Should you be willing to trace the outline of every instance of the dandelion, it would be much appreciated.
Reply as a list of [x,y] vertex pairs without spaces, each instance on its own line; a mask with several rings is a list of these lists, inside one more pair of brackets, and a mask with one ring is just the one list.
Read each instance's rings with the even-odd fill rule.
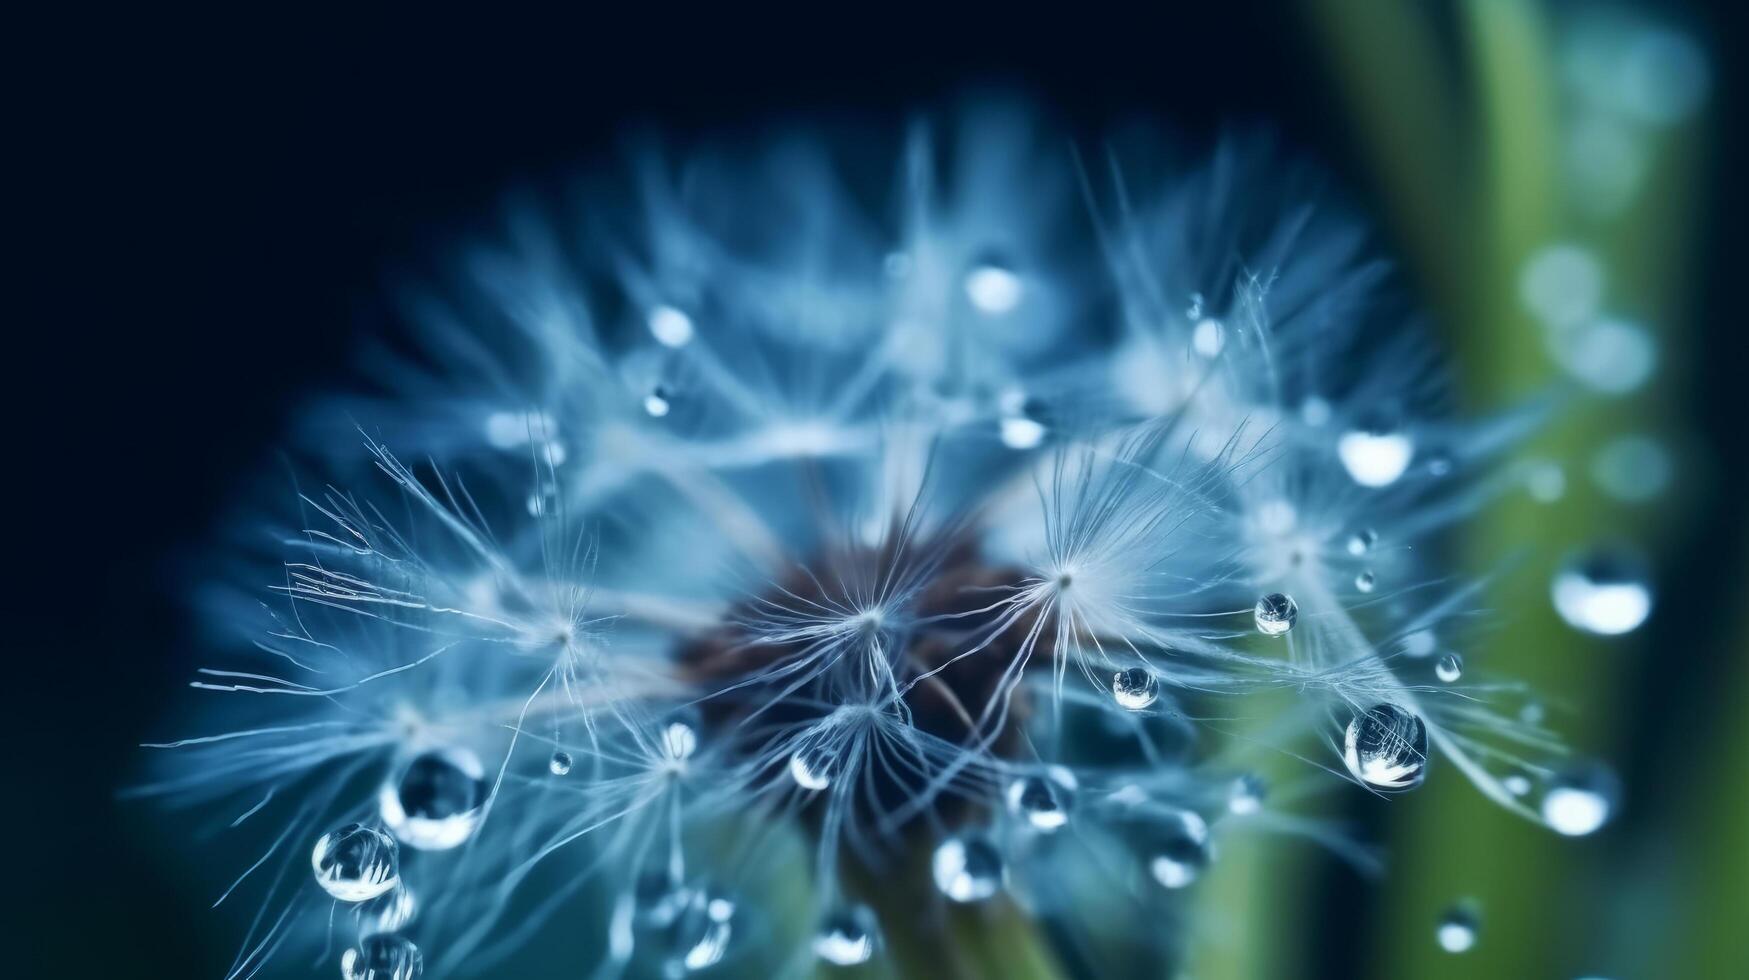
[[[304,949],[347,977],[487,975],[527,946],[564,945],[583,973],[679,976],[725,964],[793,971],[891,956],[890,934],[941,921],[949,906],[1005,902],[1059,922],[1065,942],[1096,925],[1088,910],[1120,901],[1157,918],[1247,833],[1293,833],[1359,856],[1351,843],[1290,808],[1320,786],[1397,793],[1454,769],[1506,808],[1570,834],[1595,829],[1604,795],[1555,775],[1560,748],[1514,683],[1488,674],[1472,583],[1453,578],[1424,546],[1515,483],[1492,464],[1525,423],[1517,416],[1472,423],[1449,415],[1436,356],[1413,331],[1356,226],[1261,143],[1233,143],[1186,172],[1139,169],[1120,150],[1098,165],[1057,149],[1024,111],[982,106],[888,146],[893,186],[845,187],[827,149],[794,140],[765,155],[636,160],[627,184],[599,194],[583,226],[523,210],[502,245],[468,252],[453,283],[408,301],[415,332],[407,360],[371,364],[378,395],[312,412],[306,433],[354,488],[304,488],[263,593],[215,599],[212,615],[247,638],[227,665],[200,669],[192,686],[218,701],[212,729],[172,742],[149,792],[230,809],[232,833],[262,827],[262,853],[220,900],[247,891],[260,906],[230,976]],[[1261,739],[1233,740],[1223,723],[1269,690],[1293,701]],[[1321,758],[1294,785],[1270,786],[1243,765],[1245,751]],[[1526,799],[1532,779],[1554,786],[1551,800]]]

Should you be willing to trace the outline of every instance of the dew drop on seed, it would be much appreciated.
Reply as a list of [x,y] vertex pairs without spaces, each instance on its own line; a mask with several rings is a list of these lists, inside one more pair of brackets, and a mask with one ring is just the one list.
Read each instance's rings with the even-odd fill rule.
[[1529,793],[1532,788],[1532,783],[1528,776],[1521,773],[1513,773],[1504,777],[1501,781],[1502,787],[1511,795],[1521,797]]
[[425,752],[408,762],[398,777],[384,784],[379,793],[379,805],[383,823],[403,843],[418,850],[438,851],[457,847],[473,835],[484,815],[486,788],[483,765],[475,754],[464,748],[448,748]]
[[341,959],[342,974],[345,980],[416,980],[423,974],[423,957],[417,946],[406,938],[391,933],[364,937],[357,946],[346,950]]
[[412,922],[417,912],[417,903],[413,893],[403,881],[382,895],[358,904],[355,908],[359,935],[363,937],[387,933],[399,932]]
[[659,305],[649,311],[646,322],[651,335],[662,345],[671,348],[681,348],[692,340],[695,332],[693,321],[686,313],[671,306]]
[[661,739],[661,747],[664,754],[668,759],[675,761],[688,759],[695,753],[697,746],[697,735],[692,726],[683,721],[672,721],[664,727]]
[[1541,801],[1540,810],[1545,823],[1552,829],[1565,836],[1584,836],[1596,832],[1611,819],[1619,793],[1619,785],[1612,772],[1596,765],[1566,772],[1551,780]]
[[1228,801],[1228,810],[1235,815],[1253,814],[1261,810],[1267,794],[1267,786],[1261,777],[1255,774],[1247,773],[1236,777],[1229,788]]
[[1364,594],[1368,594],[1374,591],[1376,584],[1376,578],[1374,573],[1370,570],[1365,570],[1357,575],[1354,583],[1356,590]]
[[1462,678],[1463,668],[1462,658],[1454,652],[1448,652],[1441,655],[1435,664],[1435,675],[1440,682],[1449,684],[1457,681]]
[[1357,427],[1343,433],[1337,440],[1338,457],[1353,480],[1363,486],[1377,488],[1391,485],[1405,473],[1414,455],[1414,442],[1408,434],[1390,426],[1369,425]]
[[879,925],[873,911],[864,905],[857,904],[838,908],[827,913],[822,919],[812,942],[812,950],[822,961],[837,966],[853,966],[868,962],[879,947]]
[[1254,621],[1259,632],[1269,636],[1282,636],[1289,632],[1294,626],[1297,620],[1297,604],[1293,598],[1283,593],[1270,593],[1260,598],[1254,608]]
[[1207,822],[1198,814],[1191,811],[1179,811],[1166,818],[1161,828],[1161,835],[1154,848],[1149,864],[1150,873],[1163,886],[1170,889],[1184,888],[1194,882],[1209,863],[1211,855]]
[[1474,914],[1463,908],[1455,908],[1446,912],[1441,918],[1436,928],[1436,940],[1442,949],[1450,953],[1461,953],[1470,950],[1476,943],[1478,936],[1478,923]]
[[1619,635],[1632,631],[1643,623],[1651,611],[1653,598],[1643,565],[1633,554],[1618,548],[1600,548],[1571,558],[1558,570],[1552,581],[1551,595],[1555,609],[1567,623],[1580,630],[1599,635]]
[[959,903],[969,903],[988,899],[1001,888],[1005,875],[1004,861],[993,843],[980,835],[956,835],[946,839],[937,846],[932,859],[932,875],[937,888],[950,900]]
[[342,826],[322,836],[314,846],[311,859],[316,881],[329,894],[339,901],[360,902],[375,898],[389,891],[399,882],[398,849],[394,839],[378,830],[354,823]]
[[573,758],[570,753],[562,750],[556,750],[549,759],[548,769],[551,774],[557,776],[567,775],[571,771],[573,764]]
[[1388,703],[1381,703],[1353,717],[1345,731],[1343,759],[1351,774],[1370,788],[1386,792],[1407,790],[1420,785],[1426,774],[1428,740],[1424,723],[1413,713]]
[[821,738],[811,738],[793,752],[789,761],[789,772],[796,783],[805,790],[814,791],[824,789],[830,784],[833,765],[832,754]]
[[968,298],[977,310],[988,315],[998,315],[1010,312],[1020,304],[1024,289],[1024,282],[1018,274],[1004,264],[993,260],[987,260],[972,268],[967,274],[964,281],[964,289]]
[[720,962],[726,953],[733,932],[734,902],[723,894],[707,889],[688,889],[681,898],[681,905],[668,927],[669,973],[678,974],[703,970]]
[[656,386],[645,398],[643,404],[644,410],[650,417],[659,418],[667,416],[671,409],[671,404],[669,394],[664,386]]
[[1045,773],[1028,775],[1016,778],[1010,784],[1006,797],[1010,812],[1036,830],[1049,834],[1067,824],[1073,804],[1077,781],[1070,770],[1060,766],[1053,766]]
[[1346,549],[1349,555],[1359,557],[1369,553],[1375,545],[1378,537],[1377,532],[1371,529],[1365,529],[1351,534],[1346,543]]
[[1152,672],[1143,667],[1133,667],[1115,672],[1112,682],[1112,696],[1120,707],[1132,711],[1144,710],[1156,702],[1158,695],[1158,680]]

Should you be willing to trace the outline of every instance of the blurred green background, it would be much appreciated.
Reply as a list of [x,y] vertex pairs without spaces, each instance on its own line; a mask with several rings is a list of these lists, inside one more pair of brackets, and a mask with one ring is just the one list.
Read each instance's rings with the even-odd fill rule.
[[[896,126],[908,110],[986,83],[1035,95],[1091,143],[1113,124],[1142,118],[1205,143],[1233,122],[1278,129],[1287,148],[1321,163],[1378,225],[1381,242],[1454,356],[1465,409],[1482,413],[1559,391],[1560,408],[1526,452],[1543,463],[1452,543],[1465,574],[1492,575],[1482,663],[1545,691],[1552,726],[1617,770],[1625,787],[1616,821],[1592,837],[1567,840],[1498,809],[1449,770],[1402,798],[1336,793],[1318,804],[1388,850],[1388,874],[1370,880],[1301,840],[1228,848],[1194,896],[1188,978],[1725,978],[1749,976],[1749,645],[1742,330],[1741,60],[1733,4],[1565,3],[1548,0],[1305,0],[1147,10],[846,6],[757,16],[744,10],[589,9],[533,18],[363,8],[338,16],[183,8],[20,26],[40,60],[22,113],[38,219],[25,237],[57,292],[53,312],[17,339],[17,363],[44,366],[7,390],[19,402],[16,458],[52,478],[14,480],[31,582],[12,590],[28,799],[6,809],[28,887],[17,929],[25,976],[222,976],[245,910],[205,911],[236,862],[178,834],[175,819],[113,796],[139,769],[137,742],[165,727],[163,693],[184,680],[196,646],[185,605],[214,525],[298,401],[385,319],[384,280],[442,236],[490,225],[503,189],[596,165],[630,127],[690,134],[833,113]],[[1550,609],[1548,580],[1568,549],[1624,537],[1649,555],[1657,601],[1651,620],[1628,636],[1604,639],[1573,632]],[[1552,245],[1580,248],[1600,274],[1599,312],[1631,323],[1656,354],[1649,377],[1625,386],[1621,357],[1554,336],[1524,302],[1525,270]],[[1064,972],[1022,920],[956,919],[966,974],[1045,977]],[[1480,912],[1479,942],[1468,953],[1444,953],[1433,938],[1440,914],[1465,899]],[[1598,454],[1627,434],[1651,442],[1623,476]],[[916,961],[938,976],[947,965],[924,948]]]

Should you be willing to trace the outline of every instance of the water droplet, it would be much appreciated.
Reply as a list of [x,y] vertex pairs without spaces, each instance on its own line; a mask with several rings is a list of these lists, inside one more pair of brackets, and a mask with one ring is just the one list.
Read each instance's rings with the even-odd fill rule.
[[1355,588],[1360,592],[1364,594],[1368,594],[1374,591],[1376,584],[1376,578],[1374,573],[1370,570],[1364,570],[1356,576],[1355,583]]
[[826,788],[830,783],[835,761],[832,750],[823,737],[811,734],[792,754],[789,760],[789,772],[796,783],[805,790],[814,791]]
[[1112,694],[1117,704],[1126,710],[1139,711],[1148,708],[1156,702],[1158,695],[1158,678],[1145,667],[1133,667],[1115,672],[1112,682]]
[[1008,788],[1007,801],[1010,811],[1034,829],[1046,833],[1052,832],[1065,825],[1068,821],[1078,783],[1072,772],[1062,766],[1051,766],[1045,773],[1027,775],[1014,779]]
[[380,896],[358,904],[354,909],[358,922],[358,934],[362,936],[398,932],[411,923],[417,913],[417,904],[413,892],[402,882]]
[[1346,543],[1346,549],[1349,555],[1359,557],[1369,553],[1376,544],[1378,537],[1377,532],[1371,529],[1365,529],[1351,534]]
[[1435,674],[1438,680],[1448,684],[1456,682],[1462,677],[1463,669],[1463,663],[1461,658],[1456,652],[1448,652],[1441,655],[1435,664]]
[[557,488],[549,483],[543,483],[529,494],[526,501],[526,508],[529,516],[539,518],[555,512],[558,502]]
[[1550,590],[1554,606],[1564,620],[1577,629],[1599,635],[1621,635],[1638,628],[1650,614],[1653,598],[1642,563],[1633,553],[1621,547],[1609,546],[1571,557],[1554,576]]
[[1540,808],[1545,823],[1558,833],[1568,836],[1584,836],[1593,833],[1605,825],[1612,816],[1620,790],[1619,783],[1613,773],[1601,766],[1593,765],[1563,773],[1552,780],[1545,791]]
[[1020,304],[1024,289],[1024,282],[1013,270],[996,261],[986,261],[969,271],[964,280],[964,289],[973,306],[981,312],[990,315],[998,315],[1010,312]]
[[573,757],[569,752],[562,750],[556,750],[550,758],[548,767],[551,774],[557,776],[567,775],[571,771],[573,764]]
[[1254,608],[1254,619],[1256,627],[1261,633],[1270,636],[1280,636],[1289,632],[1297,621],[1297,604],[1293,598],[1283,593],[1270,593],[1260,598]]
[[662,418],[669,414],[671,408],[670,395],[664,386],[657,385],[645,398],[643,404],[644,409],[648,415],[654,418]]
[[689,758],[695,753],[697,746],[697,735],[692,726],[682,721],[674,721],[668,723],[663,729],[661,737],[661,748],[666,758],[672,761],[681,761]]
[[1035,448],[1042,443],[1047,431],[1043,424],[1033,419],[1022,416],[1009,416],[1001,419],[999,424],[1000,438],[1004,445],[1011,449],[1024,450]]
[[1238,815],[1252,814],[1261,810],[1267,794],[1267,785],[1261,777],[1255,774],[1246,773],[1235,778],[1230,786],[1228,798],[1228,808],[1231,813]]
[[879,946],[879,924],[872,910],[863,905],[852,905],[835,909],[823,917],[812,943],[813,952],[822,960],[835,966],[854,966],[870,961]]
[[1407,469],[1414,456],[1414,442],[1408,434],[1383,425],[1369,425],[1344,432],[1337,441],[1338,457],[1353,480],[1360,485],[1375,488],[1388,486],[1398,480]]
[[314,846],[311,859],[316,881],[329,894],[339,901],[360,902],[375,898],[389,891],[399,882],[398,851],[395,840],[378,830],[354,823],[342,826],[322,836]]
[[693,322],[687,314],[671,306],[660,305],[652,308],[647,317],[647,326],[653,337],[664,346],[671,348],[681,348],[692,340],[695,332]]
[[1504,777],[1501,781],[1503,787],[1506,791],[1514,796],[1525,796],[1532,788],[1532,783],[1528,776],[1521,773],[1513,773]]
[[1002,856],[993,843],[981,836],[956,835],[943,840],[933,853],[932,870],[935,886],[949,899],[958,903],[970,903],[990,898],[1003,886],[1006,872]]
[[362,938],[357,947],[346,949],[341,958],[342,975],[347,980],[416,980],[423,974],[423,960],[421,952],[415,944],[400,935],[379,934]]
[[1218,356],[1224,347],[1226,339],[1224,327],[1220,321],[1212,318],[1206,318],[1199,321],[1193,329],[1192,338],[1192,348],[1200,356],[1206,359],[1212,359]]
[[483,817],[486,792],[483,767],[475,754],[460,747],[428,751],[411,760],[396,779],[384,784],[379,793],[379,806],[384,824],[402,843],[419,850],[446,850],[460,845],[473,835]]
[[681,897],[682,904],[668,928],[669,972],[677,974],[702,970],[717,964],[723,959],[733,932],[734,902],[722,894],[703,888],[686,890]]
[[1478,935],[1478,924],[1476,916],[1467,909],[1462,907],[1449,910],[1441,917],[1436,930],[1436,939],[1442,949],[1451,953],[1460,953],[1468,951],[1475,945]]
[[1166,817],[1160,828],[1160,836],[1150,857],[1149,871],[1162,886],[1171,889],[1183,888],[1194,882],[1209,863],[1211,855],[1207,822],[1198,814],[1191,811],[1178,811]]
[[1388,703],[1381,703],[1354,717],[1346,727],[1343,757],[1348,770],[1368,787],[1382,791],[1401,791],[1417,787],[1424,779],[1428,761],[1426,728],[1420,718],[1408,711]]
[[1548,325],[1559,327],[1576,325],[1595,315],[1603,296],[1604,272],[1596,257],[1590,251],[1574,245],[1549,245],[1531,256],[1522,271],[1519,284],[1520,298],[1528,310]]

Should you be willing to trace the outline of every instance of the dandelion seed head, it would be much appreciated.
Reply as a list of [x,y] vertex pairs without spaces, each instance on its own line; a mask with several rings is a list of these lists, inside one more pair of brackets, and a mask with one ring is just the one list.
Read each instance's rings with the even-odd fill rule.
[[[1569,834],[1589,783],[1531,800],[1488,773],[1545,773],[1553,737],[1480,683],[1477,586],[1441,568],[1436,539],[1529,471],[1477,474],[1525,420],[1457,418],[1443,372],[1350,215],[1317,199],[1262,140],[1227,144],[1200,168],[1152,172],[1113,150],[1108,176],[1066,157],[1035,116],[1012,106],[986,106],[858,146],[899,178],[871,189],[810,138],[734,153],[636,154],[587,229],[529,208],[408,304],[411,358],[372,364],[380,396],[316,409],[299,433],[333,471],[293,492],[272,536],[284,548],[264,597],[224,592],[211,613],[248,639],[192,686],[223,705],[216,731],[179,740],[152,791],[225,807],[262,841],[263,869],[236,886],[264,909],[236,975],[296,949],[372,978],[488,971],[557,922],[561,879],[610,903],[592,971],[607,975],[862,964],[885,954],[890,933],[859,886],[975,904],[1002,895],[1080,935],[1092,904],[1117,900],[1098,868],[1133,867],[1143,888],[1126,897],[1154,922],[1211,867],[1226,820],[1343,845],[1340,833],[1290,811],[1301,792],[1266,793],[1245,751],[1304,751],[1296,736],[1321,734],[1357,784],[1379,793],[1412,789],[1437,770],[1467,777],[1515,812]],[[1582,250],[1533,256],[1522,282],[1527,310],[1564,330],[1597,330],[1605,284]],[[1611,577],[1553,586],[1561,615],[1596,633],[1631,627]],[[1218,725],[1258,691],[1292,692],[1278,745],[1251,746]],[[778,876],[811,890],[814,929],[776,929]],[[360,944],[321,953],[332,900],[355,904]],[[1651,370],[1615,354],[1575,369],[1608,390]]]

